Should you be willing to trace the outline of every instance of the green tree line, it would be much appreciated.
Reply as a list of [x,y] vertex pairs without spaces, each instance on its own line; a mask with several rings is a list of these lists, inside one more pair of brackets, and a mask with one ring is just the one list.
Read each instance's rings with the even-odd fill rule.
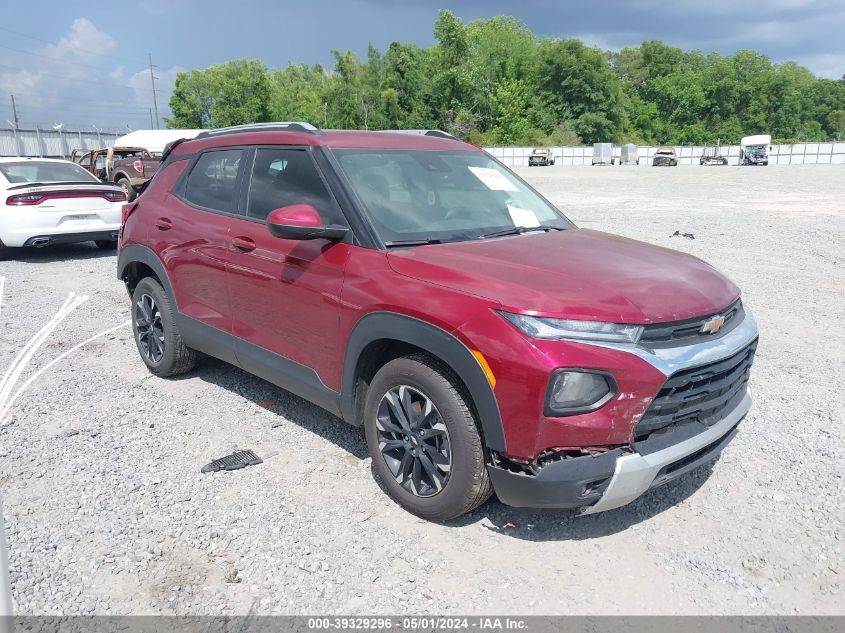
[[351,52],[332,51],[334,67],[294,64],[271,70],[258,60],[240,60],[178,74],[170,103],[173,115],[166,123],[173,128],[205,128],[278,120],[308,121],[325,128],[362,129],[440,128],[480,145],[570,145],[606,141],[646,144],[731,143],[748,134],[769,133],[779,141],[842,139],[845,135],[845,80],[820,79],[795,62],[777,63],[754,51],[740,51],[731,56],[682,50],[653,40],[614,53],[588,46],[576,39],[539,38],[514,17],[501,16],[464,23],[450,11],[442,10],[434,25],[435,44],[426,48],[393,41],[383,53],[370,45],[365,62]]

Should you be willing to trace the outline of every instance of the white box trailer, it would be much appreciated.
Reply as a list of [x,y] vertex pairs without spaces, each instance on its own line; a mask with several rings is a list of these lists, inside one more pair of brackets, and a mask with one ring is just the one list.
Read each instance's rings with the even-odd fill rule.
[[613,158],[613,143],[594,143],[593,148],[593,152],[592,165],[613,165],[615,162]]
[[628,144],[621,146],[621,153],[620,164],[624,165],[626,164],[635,165],[639,165],[638,148],[635,144]]
[[179,139],[192,139],[205,130],[201,129],[158,129],[156,130],[136,130],[126,135],[116,138],[114,142],[114,147],[133,147],[146,149],[155,156],[160,156],[167,144]]

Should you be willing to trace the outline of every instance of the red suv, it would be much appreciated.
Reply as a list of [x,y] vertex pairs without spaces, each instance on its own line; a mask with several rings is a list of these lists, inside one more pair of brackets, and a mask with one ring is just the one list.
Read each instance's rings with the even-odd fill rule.
[[169,147],[160,169],[139,199],[125,206],[117,272],[131,294],[134,334],[142,360],[158,376],[173,376],[194,368],[198,351],[222,359],[313,402],[364,430],[375,470],[391,496],[411,512],[433,520],[448,520],[478,507],[493,493],[512,506],[580,508],[587,514],[616,508],[718,456],[751,406],[748,380],[759,331],[736,286],[711,266],[690,256],[576,226],[525,182],[485,152],[439,131],[395,132],[322,131],[304,123],[274,123],[213,130]]

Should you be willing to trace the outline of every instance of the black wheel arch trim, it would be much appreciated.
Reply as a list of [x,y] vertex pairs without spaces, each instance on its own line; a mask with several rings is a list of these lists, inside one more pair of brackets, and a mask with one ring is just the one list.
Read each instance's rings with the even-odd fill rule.
[[117,266],[117,278],[123,281],[126,281],[127,270],[131,264],[138,263],[144,264],[154,271],[167,292],[170,298],[175,301],[175,297],[169,277],[163,264],[157,255],[148,247],[137,244],[130,244],[122,247],[119,252]]
[[488,449],[506,453],[506,444],[501,417],[495,395],[483,370],[468,348],[452,334],[432,324],[409,316],[391,312],[375,312],[362,317],[354,327],[346,346],[340,403],[343,418],[350,423],[359,424],[356,418],[355,397],[356,367],[363,351],[370,343],[382,339],[391,339],[413,345],[434,355],[451,367],[464,383],[472,398],[479,417],[484,441]]

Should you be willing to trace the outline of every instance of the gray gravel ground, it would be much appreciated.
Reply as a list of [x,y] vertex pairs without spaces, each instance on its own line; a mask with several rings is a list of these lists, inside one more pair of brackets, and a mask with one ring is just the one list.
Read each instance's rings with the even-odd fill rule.
[[[619,510],[580,519],[567,511],[515,510],[493,500],[467,517],[446,526],[420,521],[392,503],[373,480],[362,434],[308,403],[213,359],[179,380],[160,380],[145,371],[126,329],[83,348],[41,377],[0,430],[0,487],[9,535],[14,598],[20,614],[279,613],[703,613],[734,614],[843,613],[843,452],[845,167],[773,167],[628,169],[619,167],[523,169],[528,179],[580,224],[687,251],[713,263],[741,286],[761,325],[761,342],[752,382],[756,404],[722,459]],[[0,262],[8,287],[1,315],[0,369],[74,289],[91,299],[65,321],[36,359],[35,367],[85,338],[128,318],[128,300],[114,276],[115,257],[81,245],[21,252],[15,261]],[[234,473],[200,475],[200,466],[236,447],[253,448],[266,462]],[[669,236],[677,230],[694,233],[695,240]]]

